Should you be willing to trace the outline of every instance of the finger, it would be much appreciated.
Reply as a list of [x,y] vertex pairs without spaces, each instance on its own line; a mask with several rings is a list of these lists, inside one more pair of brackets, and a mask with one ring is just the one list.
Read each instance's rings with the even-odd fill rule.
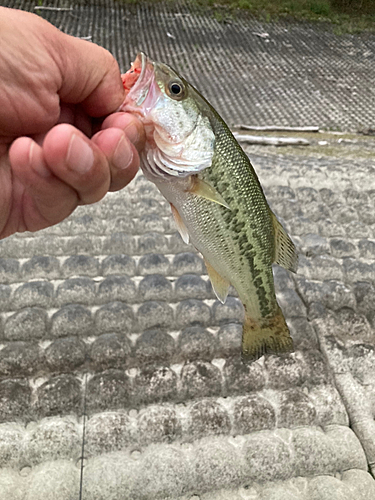
[[92,142],[81,132],[71,125],[67,124],[61,124],[52,128],[50,132],[46,135],[43,145],[43,152],[46,163],[53,174],[76,191],[78,194],[81,204],[86,204],[93,203],[100,200],[107,192],[110,185],[110,170],[107,158],[97,145]]
[[44,133],[34,134],[31,136],[34,141],[39,145],[42,146],[47,132],[42,132]]
[[116,191],[121,189],[127,185],[135,176],[139,167],[139,159],[137,151],[124,132],[118,128],[107,128],[92,137],[92,142],[97,145],[107,158],[109,163],[111,175],[110,191]]
[[93,132],[92,119],[84,110],[81,105],[77,105],[75,110],[74,121],[74,126],[79,130],[83,132],[87,137],[91,138]]
[[[56,124],[67,123],[73,125],[84,133],[90,138],[92,130],[91,125],[91,121],[87,114],[81,109],[76,105],[72,104],[60,103],[60,114]],[[34,134],[31,136],[36,143],[42,146],[45,138],[49,130],[45,132],[36,134]]]
[[57,124],[64,123],[66,123],[74,125],[75,119],[75,105],[73,104],[61,103],[60,108],[60,115],[58,119]]
[[144,148],[145,140],[145,133],[143,125],[141,121],[133,115],[130,114],[130,113],[118,112],[110,115],[103,121],[102,128],[103,130],[109,128],[118,128],[124,131],[128,138],[140,152]]
[[[68,123],[73,125],[80,130],[90,137],[92,132],[91,121],[87,114],[78,106],[73,104],[60,103],[60,114],[56,124],[63,123]],[[41,146],[42,146],[48,131],[37,134],[34,134],[31,136],[34,141]]]
[[81,103],[86,112],[95,117],[104,116],[115,111],[120,106],[124,99],[124,89],[122,83],[120,71],[116,60],[107,50],[93,43],[64,34],[64,43],[58,46],[58,50],[64,49],[62,53],[58,53],[58,61],[62,79],[59,93],[61,100],[70,103]]
[[23,222],[23,227],[18,226],[18,231],[23,230],[35,231],[59,222],[68,216],[74,209],[77,205],[79,200],[76,191],[53,175],[44,159],[42,147],[30,138],[26,137],[22,137],[14,141],[9,151],[9,159],[13,173],[19,184],[25,187],[25,193],[22,198],[21,206],[18,207],[18,211],[21,215]]
[[69,104],[65,103],[61,103],[60,110],[60,115],[57,124],[63,123],[67,123],[73,125],[85,134],[86,136],[91,137],[92,133],[92,120],[80,105]]

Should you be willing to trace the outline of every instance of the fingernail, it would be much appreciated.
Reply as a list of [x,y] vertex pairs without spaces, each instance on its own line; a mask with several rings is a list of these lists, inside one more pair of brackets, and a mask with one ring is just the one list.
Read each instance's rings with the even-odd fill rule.
[[125,133],[129,140],[135,145],[138,143],[140,138],[139,133],[138,127],[133,123],[130,123],[124,130]]
[[35,142],[30,139],[31,142],[29,152],[28,161],[29,159],[29,164],[34,171],[43,178],[48,178],[52,176],[51,172],[46,165],[43,157],[43,153],[39,150],[36,149],[37,146]]
[[92,167],[94,163],[94,153],[92,149],[82,138],[75,134],[73,134],[70,141],[68,150],[67,159],[67,163],[70,168],[76,172],[83,174],[88,172]]
[[30,138],[30,145],[28,157],[28,161],[29,165],[33,165],[33,157],[35,145],[34,140],[33,142]]
[[120,170],[127,168],[131,162],[133,158],[133,152],[132,148],[126,139],[122,136],[117,146],[112,158],[112,162],[115,167]]

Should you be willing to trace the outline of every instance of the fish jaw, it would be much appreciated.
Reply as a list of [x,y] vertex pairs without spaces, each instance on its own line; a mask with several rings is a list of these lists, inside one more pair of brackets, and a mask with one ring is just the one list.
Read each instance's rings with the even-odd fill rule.
[[154,107],[162,95],[158,86],[155,82],[155,70],[154,63],[142,52],[138,54],[129,71],[123,75],[122,80],[126,96],[124,102],[119,110],[139,115],[141,118],[145,118]]

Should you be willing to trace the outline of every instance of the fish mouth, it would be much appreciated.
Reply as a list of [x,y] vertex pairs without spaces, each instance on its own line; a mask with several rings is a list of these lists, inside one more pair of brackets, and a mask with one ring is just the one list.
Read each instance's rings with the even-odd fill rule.
[[148,97],[153,94],[152,90],[155,79],[155,70],[154,63],[149,59],[145,53],[141,52],[137,54],[137,55],[129,70],[122,76],[122,79],[126,97],[121,109],[145,115],[146,111],[149,106],[145,106]]

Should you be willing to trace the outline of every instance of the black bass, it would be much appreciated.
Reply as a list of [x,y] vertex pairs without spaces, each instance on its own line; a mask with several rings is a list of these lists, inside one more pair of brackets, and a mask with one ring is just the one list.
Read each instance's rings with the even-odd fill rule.
[[254,360],[266,353],[292,352],[293,342],[281,310],[276,300],[272,268],[273,262],[295,272],[297,265],[297,257],[294,245],[269,207],[256,174],[248,158],[220,116],[199,92],[170,67],[164,64],[150,61],[144,53],[137,56],[131,68],[123,77],[126,99],[121,109],[138,115],[144,123],[147,138],[146,147],[141,157],[141,165],[144,175],[155,184],[170,204],[177,227],[184,241],[190,241],[203,256],[212,285],[218,299],[224,303],[231,283],[235,288],[245,308],[242,342],[242,355],[244,360]]

